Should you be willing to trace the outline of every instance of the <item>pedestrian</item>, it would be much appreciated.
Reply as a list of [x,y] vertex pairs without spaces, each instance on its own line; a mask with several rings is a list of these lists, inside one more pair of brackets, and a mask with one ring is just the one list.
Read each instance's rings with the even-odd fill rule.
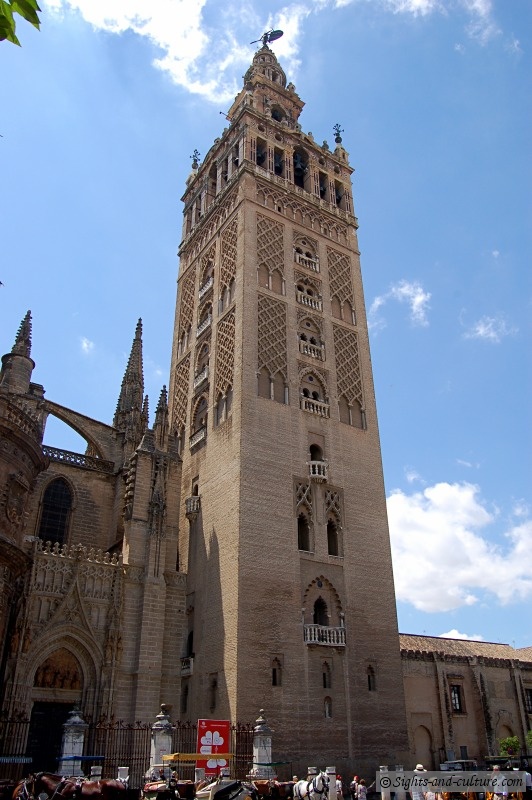
[[532,774],[528,770],[528,764],[525,768],[526,787],[524,795],[525,800],[532,800]]
[[359,776],[355,775],[354,775],[353,779],[350,784],[349,789],[351,797],[351,800],[357,800]]
[[[422,787],[417,786],[417,787],[411,789],[410,792],[412,800],[425,800],[425,792]],[[418,763],[415,768],[414,773],[421,773],[426,772],[424,766],[420,763]]]
[[367,800],[367,788],[365,779],[361,778],[358,783],[357,800]]
[[[494,791],[492,796],[492,800],[506,800],[508,797],[508,792],[501,791],[497,791],[497,789],[502,789],[502,786],[498,787],[494,786],[495,791]],[[500,767],[498,765],[494,765],[493,767],[494,779],[500,771]]]
[[343,789],[342,780],[340,775],[336,775],[336,792],[338,800],[342,800],[343,796]]

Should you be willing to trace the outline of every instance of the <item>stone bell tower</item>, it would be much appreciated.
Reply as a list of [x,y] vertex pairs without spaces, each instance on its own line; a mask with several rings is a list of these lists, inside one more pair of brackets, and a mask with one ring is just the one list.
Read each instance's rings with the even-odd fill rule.
[[186,187],[170,392],[170,429],[178,435],[183,462],[179,569],[187,573],[187,630],[182,649],[181,719],[202,717],[247,722],[263,707],[273,730],[273,758],[303,765],[335,763],[339,771],[397,762],[408,747],[385,494],[351,183],[352,170],[337,124],[334,149],[303,132],[299,120],[304,105],[268,45],[263,42],[245,76],[244,85],[228,113],[229,124],[201,162],[197,151]]

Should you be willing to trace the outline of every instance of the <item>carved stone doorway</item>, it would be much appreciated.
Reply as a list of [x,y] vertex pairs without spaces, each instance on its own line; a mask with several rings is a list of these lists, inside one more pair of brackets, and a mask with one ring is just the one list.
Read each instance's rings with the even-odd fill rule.
[[63,732],[63,726],[75,704],[59,702],[36,701],[33,706],[31,714],[27,748],[27,755],[32,758],[31,771],[35,772],[46,771],[56,773],[58,768],[58,762],[60,757]]

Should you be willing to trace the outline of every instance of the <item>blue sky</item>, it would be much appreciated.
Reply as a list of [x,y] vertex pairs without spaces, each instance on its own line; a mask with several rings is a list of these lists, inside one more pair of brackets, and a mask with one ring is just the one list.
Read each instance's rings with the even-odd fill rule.
[[[333,124],[340,123],[354,172],[354,192],[378,406],[401,632],[458,635],[523,646],[532,644],[532,527],[530,407],[531,227],[531,64],[532,4],[527,0],[315,0],[232,3],[225,0],[44,0],[40,33],[21,20],[17,29],[22,48],[0,43],[0,145],[2,216],[0,352],[9,352],[23,314],[32,309],[34,380],[43,384],[48,398],[110,424],[138,318],[143,320],[146,389],[153,415],[162,384],[168,384],[181,222],[181,198],[195,147],[204,156],[225,125],[224,116],[257,47],[248,44],[273,26],[286,32],[272,47],[306,105],[300,122],[318,140],[333,143]],[[80,450],[79,439],[58,423],[47,427],[46,443]]]

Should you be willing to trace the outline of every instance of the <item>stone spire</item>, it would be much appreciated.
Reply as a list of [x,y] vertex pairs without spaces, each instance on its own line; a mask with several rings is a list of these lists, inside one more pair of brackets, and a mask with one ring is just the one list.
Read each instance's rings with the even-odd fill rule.
[[31,334],[32,330],[31,311],[28,310],[19,327],[14,345],[11,352],[14,354],[24,356],[30,359],[31,353]]
[[155,416],[154,430],[156,438],[156,446],[160,449],[164,449],[167,443],[168,431],[168,403],[166,386],[163,387],[160,394]]
[[125,434],[125,440],[129,445],[128,449],[134,450],[140,442],[147,426],[147,399],[143,398],[144,392],[142,346],[142,320],[139,318],[130,355],[124,376],[113,422],[114,427]]
[[31,374],[36,363],[30,358],[31,348],[31,312],[28,310],[19,327],[11,353],[2,356],[2,368],[0,374],[0,386],[7,391],[18,394],[27,394],[30,389]]

